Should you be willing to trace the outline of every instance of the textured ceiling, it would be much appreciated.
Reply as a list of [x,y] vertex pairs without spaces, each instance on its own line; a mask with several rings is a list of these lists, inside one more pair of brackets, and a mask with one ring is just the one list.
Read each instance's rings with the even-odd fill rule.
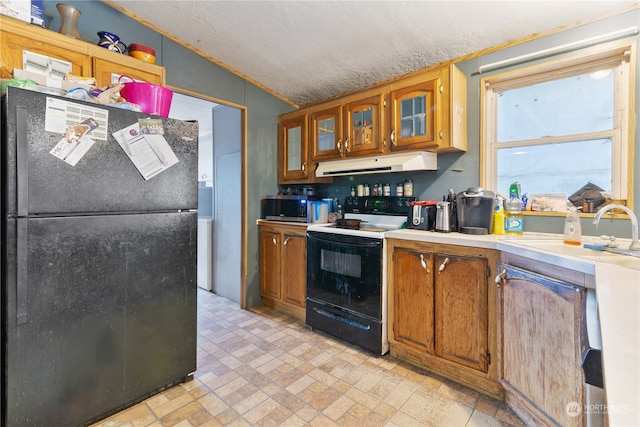
[[612,12],[618,12],[638,5],[638,1],[269,1],[193,1],[109,0],[114,4],[207,54],[234,70],[298,105],[303,105],[422,68],[535,34],[591,20]]

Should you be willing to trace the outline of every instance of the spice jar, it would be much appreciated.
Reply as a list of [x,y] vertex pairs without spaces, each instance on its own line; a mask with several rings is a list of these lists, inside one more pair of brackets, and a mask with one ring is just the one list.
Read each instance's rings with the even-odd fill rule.
[[404,183],[404,196],[407,197],[413,197],[413,182],[411,179],[407,179]]
[[391,194],[391,187],[390,183],[385,183],[383,187],[383,196],[390,196]]
[[404,193],[403,192],[404,190],[403,183],[398,183],[396,187],[396,196],[398,197],[402,197]]
[[364,196],[370,196],[370,188],[369,184],[364,184]]

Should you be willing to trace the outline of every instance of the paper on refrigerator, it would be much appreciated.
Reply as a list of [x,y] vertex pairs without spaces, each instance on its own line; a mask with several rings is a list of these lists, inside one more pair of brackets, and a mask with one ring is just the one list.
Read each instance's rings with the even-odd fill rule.
[[62,139],[58,142],[50,152],[53,155],[73,166],[82,158],[95,143],[95,141],[87,135],[99,126],[97,122],[92,118],[88,118],[80,123],[67,128]]
[[162,134],[142,134],[139,123],[135,123],[112,134],[117,141],[141,174],[145,180],[147,180],[178,163],[178,159],[166,140]]

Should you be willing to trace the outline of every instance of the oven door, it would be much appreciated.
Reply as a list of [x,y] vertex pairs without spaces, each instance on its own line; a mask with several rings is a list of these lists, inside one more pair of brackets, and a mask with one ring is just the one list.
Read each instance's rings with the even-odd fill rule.
[[366,316],[378,321],[382,320],[382,305],[381,298],[382,276],[382,239],[332,233],[307,231],[307,298],[311,301],[328,304],[355,314]]

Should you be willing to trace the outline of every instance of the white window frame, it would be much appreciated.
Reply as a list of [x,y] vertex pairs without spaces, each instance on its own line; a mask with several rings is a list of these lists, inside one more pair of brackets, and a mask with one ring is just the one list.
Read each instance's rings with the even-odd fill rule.
[[480,180],[482,188],[497,189],[497,147],[503,148],[562,142],[575,139],[564,137],[545,137],[533,140],[519,141],[511,143],[497,143],[497,102],[495,94],[503,90],[532,85],[541,82],[587,73],[591,70],[607,65],[613,66],[616,73],[615,80],[614,107],[614,129],[609,131],[588,133],[581,136],[587,139],[612,138],[612,174],[611,191],[613,199],[626,205],[633,209],[633,161],[635,105],[635,86],[636,42],[627,41],[607,44],[575,52],[574,56],[481,79],[481,107]]

